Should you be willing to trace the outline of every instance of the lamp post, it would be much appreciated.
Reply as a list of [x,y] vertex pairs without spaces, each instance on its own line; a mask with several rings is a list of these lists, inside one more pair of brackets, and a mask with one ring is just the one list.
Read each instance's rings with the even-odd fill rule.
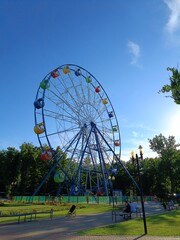
[[137,167],[138,179],[139,186],[140,188],[139,187],[140,192],[141,202],[142,211],[143,215],[144,229],[145,234],[147,234],[147,228],[146,221],[145,210],[144,205],[143,194],[142,190],[141,177],[140,173],[139,160],[143,160],[143,149],[141,145],[139,145],[139,149],[138,147],[140,156],[139,158],[138,154],[136,154],[136,158],[135,159],[133,150],[131,153],[131,157],[134,164],[135,160],[136,160]]
[[115,180],[115,176],[114,175],[110,176],[112,175],[109,175],[108,179],[110,183],[110,191],[109,200],[109,204],[111,202],[110,199],[111,198],[112,198],[113,204],[113,209],[114,207],[114,201],[113,188],[113,181]]

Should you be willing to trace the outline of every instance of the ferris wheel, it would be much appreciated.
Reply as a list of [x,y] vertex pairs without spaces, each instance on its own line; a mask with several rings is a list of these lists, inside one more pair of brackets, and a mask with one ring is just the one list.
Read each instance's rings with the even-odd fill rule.
[[[120,133],[118,123],[114,109],[107,94],[98,80],[89,72],[83,68],[74,64],[65,64],[48,73],[40,83],[34,103],[34,108],[35,124],[34,131],[37,135],[42,150],[41,159],[45,161],[53,161],[53,164],[34,194],[35,195],[51,174],[54,174],[54,181],[57,183],[60,193],[62,186],[65,186],[68,195],[84,195],[85,191],[98,192],[107,195],[111,185],[109,180],[111,176],[116,175],[118,162],[120,158],[121,150]],[[58,147],[61,151],[54,151]],[[66,164],[64,164],[64,157],[66,160]]]

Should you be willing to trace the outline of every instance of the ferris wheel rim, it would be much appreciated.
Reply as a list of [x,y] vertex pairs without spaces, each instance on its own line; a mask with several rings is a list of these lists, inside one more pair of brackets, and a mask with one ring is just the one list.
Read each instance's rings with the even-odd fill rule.
[[[48,82],[49,82],[51,77],[51,73],[55,70],[61,70],[65,67],[67,66],[71,68],[71,67],[82,70],[88,74],[90,76],[91,76],[97,85],[100,86],[100,87],[107,99],[111,109],[112,109],[114,115],[113,117],[115,120],[118,130],[119,130],[119,125],[118,123],[116,114],[113,106],[110,99],[107,94],[105,90],[99,81],[95,78],[93,74],[92,74],[84,68],[79,66],[80,65],[72,64],[64,64],[56,68],[50,72],[44,77],[42,81],[45,80]],[[44,109],[42,107],[42,122],[44,123],[45,131],[45,136],[47,140],[47,142],[51,149],[53,149],[53,147],[49,139],[49,135],[47,132],[46,119],[45,119],[46,117],[44,113]],[[36,116],[36,112],[37,110],[35,106],[34,110],[35,120],[35,124],[38,124],[38,121]],[[46,88],[45,90],[44,88],[41,98],[45,101]],[[42,136],[38,135],[38,139],[41,147],[43,148],[43,145],[41,141],[41,137]],[[40,85],[39,87],[36,96],[36,100],[38,100],[39,96]],[[118,135],[118,139],[121,143],[120,133],[120,131]],[[121,145],[119,148],[119,157],[121,154]],[[108,117],[107,120],[110,121],[111,121],[110,117]],[[96,87],[92,85],[94,88]],[[108,111],[107,108],[106,111]],[[75,71],[74,69],[72,70]]]

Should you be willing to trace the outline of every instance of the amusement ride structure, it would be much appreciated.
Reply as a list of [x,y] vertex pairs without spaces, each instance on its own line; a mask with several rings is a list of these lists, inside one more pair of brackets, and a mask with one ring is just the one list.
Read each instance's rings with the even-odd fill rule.
[[[57,184],[57,195],[60,195],[62,188],[66,188],[68,196],[77,195],[84,195],[87,191],[108,196],[112,189],[112,184],[109,178],[116,175],[120,161],[121,148],[120,133],[118,123],[114,109],[108,96],[100,83],[90,72],[79,66],[72,64],[67,64],[59,67],[48,73],[40,83],[34,104],[34,108],[35,124],[34,131],[37,135],[42,150],[41,159],[45,161],[52,161],[51,167],[33,195],[35,196],[51,174],[54,174],[54,180]],[[61,151],[54,151],[58,146]],[[66,164],[63,163],[66,158]]]

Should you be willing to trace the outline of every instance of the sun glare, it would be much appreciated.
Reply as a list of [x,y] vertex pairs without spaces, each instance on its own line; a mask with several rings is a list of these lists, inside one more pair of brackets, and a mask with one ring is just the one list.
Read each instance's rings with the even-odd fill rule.
[[178,111],[174,112],[175,113],[170,115],[172,116],[169,118],[168,129],[166,130],[170,133],[169,134],[174,136],[178,138],[180,138],[180,111],[176,112]]

